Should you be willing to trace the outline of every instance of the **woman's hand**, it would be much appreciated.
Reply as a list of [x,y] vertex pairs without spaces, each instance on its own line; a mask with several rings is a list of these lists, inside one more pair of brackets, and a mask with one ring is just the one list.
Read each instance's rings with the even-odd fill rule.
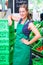
[[28,40],[27,40],[23,38],[21,40],[24,44],[29,45],[29,44]]
[[11,16],[8,16],[8,23],[11,27],[12,23]]
[[12,21],[10,21],[7,23],[11,26],[12,25]]

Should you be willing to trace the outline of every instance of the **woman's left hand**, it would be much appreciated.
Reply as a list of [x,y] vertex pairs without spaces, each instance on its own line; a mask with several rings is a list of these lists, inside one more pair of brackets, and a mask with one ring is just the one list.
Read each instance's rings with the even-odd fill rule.
[[29,45],[29,44],[28,40],[27,40],[23,38],[21,40],[24,44]]

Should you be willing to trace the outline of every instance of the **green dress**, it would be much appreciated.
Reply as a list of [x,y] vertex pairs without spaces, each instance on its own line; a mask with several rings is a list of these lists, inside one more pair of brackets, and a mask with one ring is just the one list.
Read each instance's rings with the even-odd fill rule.
[[20,24],[20,22],[17,26],[16,37],[14,48],[14,52],[13,61],[13,65],[29,65],[30,61],[30,54],[31,56],[30,50],[30,46],[25,44],[21,41],[22,38],[27,39],[27,36],[24,35],[22,31],[24,24]]

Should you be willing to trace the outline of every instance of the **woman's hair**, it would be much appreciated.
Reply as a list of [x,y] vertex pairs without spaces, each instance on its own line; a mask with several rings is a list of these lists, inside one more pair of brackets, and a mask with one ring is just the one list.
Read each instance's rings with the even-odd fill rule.
[[30,16],[28,8],[26,4],[22,4],[22,6],[21,4],[19,8],[25,8],[25,9],[27,12],[27,17],[30,21]]

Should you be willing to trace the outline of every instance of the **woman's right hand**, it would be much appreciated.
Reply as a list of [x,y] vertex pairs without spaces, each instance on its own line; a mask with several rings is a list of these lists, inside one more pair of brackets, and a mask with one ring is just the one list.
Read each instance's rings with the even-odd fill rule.
[[8,24],[11,25],[12,25],[12,18],[15,22],[19,22],[20,18],[20,14],[19,16],[15,15],[9,15],[8,18],[8,22],[9,20]]
[[12,23],[12,19],[11,16],[12,15],[8,16],[8,25],[10,25],[11,27]]

